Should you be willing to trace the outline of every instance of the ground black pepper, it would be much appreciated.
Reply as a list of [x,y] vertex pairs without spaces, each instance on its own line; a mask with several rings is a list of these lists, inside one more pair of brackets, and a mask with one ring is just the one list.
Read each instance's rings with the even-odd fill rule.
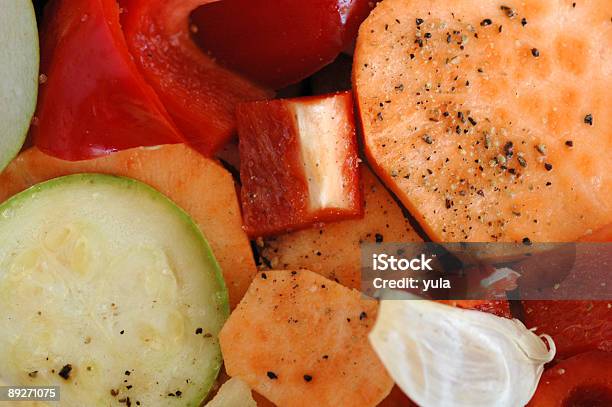
[[70,374],[72,370],[72,366],[71,364],[67,364],[62,367],[63,368],[59,371],[58,375],[64,379],[64,380],[68,380],[70,376]]

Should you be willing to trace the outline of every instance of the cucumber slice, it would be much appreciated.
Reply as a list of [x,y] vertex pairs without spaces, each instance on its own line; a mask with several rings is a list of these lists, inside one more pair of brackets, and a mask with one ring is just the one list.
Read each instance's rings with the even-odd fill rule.
[[24,142],[36,104],[38,88],[39,56],[38,34],[34,10],[31,0],[3,0],[0,4],[0,148],[0,172],[20,150]]
[[148,186],[132,179],[104,175],[80,174],[55,179],[35,186],[15,196],[0,206],[0,380],[15,385],[59,385],[62,406],[99,406],[122,405],[163,406],[197,406],[204,399],[216,378],[222,361],[217,335],[229,312],[227,294],[220,270],[205,239],[190,217],[164,196]]

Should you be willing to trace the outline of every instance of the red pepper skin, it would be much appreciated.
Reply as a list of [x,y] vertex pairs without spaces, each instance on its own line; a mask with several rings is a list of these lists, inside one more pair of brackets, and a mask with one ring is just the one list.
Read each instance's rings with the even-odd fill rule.
[[396,384],[390,394],[376,407],[419,407],[415,403],[410,400]]
[[545,371],[540,380],[537,390],[528,407],[603,407],[612,405],[612,353],[599,351],[583,353],[561,362]]
[[128,148],[183,142],[182,138],[154,91],[142,78],[130,56],[119,25],[119,10],[115,0],[56,0],[47,7],[41,33],[41,72],[47,77],[41,84],[36,116],[32,132],[35,145],[48,154],[67,160],[81,160]]
[[128,47],[137,65],[147,81],[155,90],[176,124],[190,144],[196,149],[206,155],[211,155],[224,145],[235,132],[235,107],[239,102],[265,99],[273,96],[272,92],[257,86],[247,80],[216,64],[214,60],[199,49],[192,39],[189,27],[189,14],[197,7],[212,0],[121,0],[123,11],[121,20]]
[[505,300],[440,300],[439,302],[449,305],[464,309],[471,309],[489,313],[501,317],[508,318],[512,318],[509,301]]
[[563,359],[585,351],[598,350],[612,352],[612,310],[609,306],[610,301],[540,301],[532,300],[523,302],[525,325],[529,328],[537,327],[537,334],[549,334],[555,342],[557,349],[557,357]]
[[[247,103],[238,106],[237,111],[240,157],[241,195],[245,229],[251,237],[268,236],[311,226],[316,223],[358,217],[363,215],[362,194],[359,181],[357,146],[353,116],[352,96],[348,92],[343,94]],[[325,111],[325,117],[334,117],[346,127],[337,131],[332,130],[324,134],[325,142],[315,141],[318,157],[309,156],[303,149],[295,106],[307,108],[329,98],[336,98],[337,106]],[[321,196],[311,190],[307,176],[306,163],[314,164],[322,162],[320,170],[328,174],[330,170],[340,174],[330,194],[340,191],[343,198],[343,204],[315,207],[311,203],[311,198]],[[305,133],[301,135],[308,137],[312,133]],[[326,161],[323,156],[334,158]]]
[[275,89],[279,89],[306,78],[334,60],[339,53],[355,40],[360,23],[369,15],[373,2],[368,0],[224,0],[205,5],[194,12],[192,20],[198,28],[195,37],[202,48],[214,55],[221,63],[257,82]]

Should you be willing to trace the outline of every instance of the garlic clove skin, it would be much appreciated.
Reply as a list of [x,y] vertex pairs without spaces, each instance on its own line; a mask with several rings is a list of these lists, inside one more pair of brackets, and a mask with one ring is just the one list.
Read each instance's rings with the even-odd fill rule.
[[[396,300],[382,300],[377,321],[369,336],[370,342],[390,374],[401,389],[415,402],[423,407],[514,407],[526,405],[535,392],[545,364],[553,359],[555,352],[554,341],[547,335],[539,337],[529,330],[519,320],[503,318],[479,311],[461,309],[427,300]],[[547,347],[542,337],[549,343]]]

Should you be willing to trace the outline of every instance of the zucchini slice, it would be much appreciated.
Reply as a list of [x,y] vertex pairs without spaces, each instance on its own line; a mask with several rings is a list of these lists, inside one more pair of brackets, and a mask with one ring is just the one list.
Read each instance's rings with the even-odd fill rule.
[[116,405],[169,406],[197,406],[204,399],[217,376],[222,360],[217,335],[229,313],[227,293],[219,268],[205,239],[188,215],[156,190],[135,180],[105,175],[79,174],[55,179],[35,186],[15,196],[0,206],[0,381],[15,385],[60,386],[61,406],[105,406]]
[[0,4],[0,124],[0,173],[13,158],[14,158],[23,146],[36,107],[39,79],[39,43],[36,18],[33,5],[30,0],[3,0]]

